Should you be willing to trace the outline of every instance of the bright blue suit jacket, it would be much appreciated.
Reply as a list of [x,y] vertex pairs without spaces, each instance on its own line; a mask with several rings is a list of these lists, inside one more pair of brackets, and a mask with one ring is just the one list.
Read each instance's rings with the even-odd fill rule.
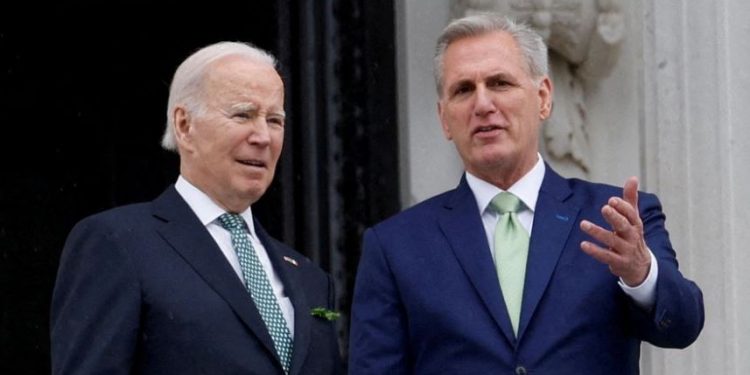
[[658,200],[653,194],[640,193],[639,206],[647,243],[657,260],[659,269],[654,307],[649,311],[642,310],[623,292],[608,268],[579,250],[581,241],[591,239],[579,229],[580,220],[586,219],[608,229],[600,210],[610,196],[623,196],[621,188],[560,177],[548,165],[534,213],[518,338],[514,335],[504,302],[476,201],[464,177],[456,189],[439,195],[406,210],[366,231],[353,300],[349,371],[350,375],[451,374],[596,374],[609,375],[638,373],[641,340],[663,347],[685,348],[696,339],[703,326],[704,312],[701,290],[681,274],[664,225],[665,218]]
[[[284,374],[265,325],[249,294],[212,237],[173,186],[152,202],[121,207],[85,219],[73,229],[64,248],[52,301],[51,340],[53,374],[244,374]],[[255,228],[294,308],[294,341],[291,374],[335,374],[341,369],[336,333],[333,323],[309,315],[313,307],[334,308],[334,293],[330,277],[302,255],[270,237],[256,221]],[[295,259],[296,265],[284,259]]]

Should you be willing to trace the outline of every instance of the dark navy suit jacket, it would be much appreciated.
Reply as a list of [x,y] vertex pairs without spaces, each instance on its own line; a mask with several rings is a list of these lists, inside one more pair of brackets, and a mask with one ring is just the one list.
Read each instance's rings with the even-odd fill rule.
[[703,326],[704,312],[701,290],[681,274],[664,225],[665,217],[655,195],[641,193],[639,207],[647,243],[657,260],[659,269],[654,307],[649,311],[641,310],[621,289],[607,267],[582,252],[579,243],[590,238],[579,229],[580,220],[586,219],[608,229],[600,210],[610,196],[623,196],[621,188],[560,177],[548,166],[538,197],[531,236],[518,338],[514,336],[475,199],[464,178],[454,190],[429,199],[367,230],[355,287],[350,344],[350,375],[449,374],[599,374],[604,375],[637,374],[641,340],[663,347],[683,348],[696,339]]
[[[211,236],[176,190],[171,187],[153,202],[121,207],[84,219],[71,232],[63,252],[52,302],[51,337],[53,374],[251,374],[266,375],[283,373],[269,334],[249,294]],[[315,307],[334,308],[334,293],[330,278],[302,255],[269,237],[256,220],[256,231],[294,307],[295,330],[291,374],[335,374],[341,369],[334,323],[311,316],[310,310]],[[284,257],[296,260],[296,266]]]

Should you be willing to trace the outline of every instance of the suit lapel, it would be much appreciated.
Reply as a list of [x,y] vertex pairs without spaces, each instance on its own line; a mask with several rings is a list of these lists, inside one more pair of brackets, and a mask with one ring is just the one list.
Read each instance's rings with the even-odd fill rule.
[[292,360],[290,368],[290,374],[301,374],[303,365],[307,355],[310,343],[310,332],[311,322],[310,307],[306,297],[304,281],[300,279],[298,269],[302,263],[302,259],[298,259],[298,255],[291,252],[284,246],[273,240],[261,226],[258,220],[254,218],[255,231],[266,249],[272,264],[283,284],[285,293],[290,299],[294,308],[294,330]]
[[153,203],[153,214],[164,223],[157,229],[160,234],[172,247],[229,305],[248,329],[255,335],[274,358],[278,359],[272,340],[261,317],[250,296],[241,281],[237,276],[211,236],[187,204],[179,195],[174,187],[170,187],[158,198]]
[[580,209],[566,200],[572,193],[566,181],[547,166],[545,176],[539,194],[534,215],[534,223],[530,239],[523,298],[518,337],[522,337],[548,284],[576,220]]
[[442,215],[438,218],[440,226],[461,266],[493,318],[500,328],[510,345],[514,345],[515,339],[511,324],[500,288],[490,249],[485,236],[480,214],[478,210],[476,200],[463,177],[458,187],[448,198]]

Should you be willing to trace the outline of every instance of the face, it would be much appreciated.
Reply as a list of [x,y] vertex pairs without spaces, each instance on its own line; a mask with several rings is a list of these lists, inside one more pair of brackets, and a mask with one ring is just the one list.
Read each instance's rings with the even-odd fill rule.
[[532,169],[537,160],[539,130],[542,122],[550,115],[552,84],[547,77],[532,78],[526,61],[512,36],[505,32],[493,32],[487,34],[455,40],[445,51],[443,63],[443,87],[438,104],[438,111],[445,137],[453,141],[468,172],[500,187],[506,189]]
[[218,204],[230,212],[241,212],[261,197],[272,181],[283,143],[284,129],[284,92],[282,80],[272,66],[242,57],[233,56],[221,59],[210,66],[204,82],[202,98],[203,107],[197,113],[181,107],[175,109],[176,136],[181,158],[181,175],[209,196]]

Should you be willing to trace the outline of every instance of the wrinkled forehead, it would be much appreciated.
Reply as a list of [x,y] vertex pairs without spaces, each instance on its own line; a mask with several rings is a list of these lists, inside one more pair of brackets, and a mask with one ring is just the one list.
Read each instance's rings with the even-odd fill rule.
[[242,101],[250,101],[254,106],[269,107],[278,107],[283,109],[284,93],[283,81],[274,67],[267,63],[245,56],[228,56],[214,62],[209,66],[204,79],[204,93],[210,98],[218,98],[235,102]]
[[530,73],[530,68],[522,51],[515,38],[510,34],[504,31],[494,31],[477,35],[457,39],[447,46],[443,59],[443,79],[456,74],[460,74],[467,70],[471,72],[477,69],[487,69],[508,70],[512,71],[521,70],[526,73]]

